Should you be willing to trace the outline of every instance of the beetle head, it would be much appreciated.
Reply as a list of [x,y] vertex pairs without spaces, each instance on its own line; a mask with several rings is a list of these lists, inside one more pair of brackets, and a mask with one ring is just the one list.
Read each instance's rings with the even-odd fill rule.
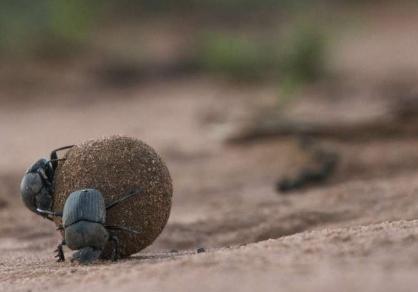
[[99,259],[100,256],[102,252],[102,250],[97,249],[90,247],[84,247],[74,253],[71,262],[76,261],[80,263],[81,264],[89,264]]

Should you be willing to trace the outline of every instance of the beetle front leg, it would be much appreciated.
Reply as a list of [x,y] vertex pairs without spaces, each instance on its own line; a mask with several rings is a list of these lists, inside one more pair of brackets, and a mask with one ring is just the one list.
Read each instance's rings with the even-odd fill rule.
[[132,191],[126,195],[119,199],[118,199],[115,201],[106,206],[106,210],[108,210],[119,204],[124,201],[136,195],[139,195],[143,193],[142,189],[139,188],[139,189]]
[[64,262],[65,260],[64,252],[63,250],[63,246],[66,245],[65,240],[61,240],[63,241],[59,244],[54,252],[56,252],[55,258],[57,258],[57,262]]
[[111,259],[112,261],[116,261],[120,258],[119,247],[119,240],[117,236],[113,235],[112,235],[109,240],[112,241],[113,245]]

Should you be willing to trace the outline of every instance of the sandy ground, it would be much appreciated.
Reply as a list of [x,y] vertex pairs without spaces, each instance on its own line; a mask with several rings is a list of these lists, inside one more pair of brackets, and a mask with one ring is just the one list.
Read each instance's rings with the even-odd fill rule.
[[[271,140],[245,145],[226,145],[223,141],[259,108],[271,106],[277,93],[276,86],[234,86],[201,78],[193,78],[143,84],[126,90],[104,89],[77,84],[76,89],[37,93],[41,98],[34,97],[18,102],[8,90],[0,92],[0,134],[0,291],[223,291],[227,290],[260,291],[415,291],[418,283],[418,203],[418,140],[413,137],[368,141],[324,142],[341,154],[341,162],[333,178],[325,185],[285,195],[276,193],[274,187],[278,177],[301,167],[307,161],[292,139]],[[172,175],[175,189],[173,207],[168,225],[153,245],[140,253],[116,263],[100,263],[89,266],[81,266],[69,262],[55,263],[52,252],[60,239],[52,224],[32,214],[24,208],[19,198],[18,187],[21,175],[32,162],[56,147],[110,134],[124,134],[140,138],[155,148],[166,161]],[[303,117],[318,116],[330,122],[340,119],[351,122],[384,114],[391,96],[380,96],[384,90],[360,83],[338,99],[318,98],[311,92],[312,98],[299,100],[288,109],[290,114]],[[364,58],[347,54],[348,70],[355,67],[354,61],[364,65]],[[359,52],[364,44],[360,36],[359,45],[349,52]],[[393,52],[380,50],[376,60]],[[206,247],[206,253],[196,253],[197,247]],[[369,70],[363,76],[374,76],[373,68]],[[372,47],[380,47],[378,38]]]
[[[418,280],[414,277],[418,269],[418,223],[414,220],[418,211],[418,140],[411,138],[362,142],[328,143],[341,153],[341,164],[334,177],[327,185],[285,195],[276,194],[274,187],[277,178],[305,163],[305,158],[292,139],[267,141],[246,145],[224,145],[224,139],[254,108],[253,95],[269,104],[269,96],[274,96],[274,88],[248,88],[245,92],[214,82],[198,79],[193,82],[177,80],[174,84],[155,84],[128,92],[126,99],[117,100],[107,99],[81,107],[69,106],[65,99],[56,98],[50,107],[33,103],[20,107],[12,103],[1,107],[1,152],[5,154],[1,162],[0,291],[38,291],[45,290],[78,291],[89,289],[132,291],[142,288],[154,291],[171,289],[213,291],[238,288],[243,291],[258,289],[276,291],[281,286],[283,290],[298,291],[308,288],[315,291],[334,291],[336,286],[342,291],[358,290],[369,291],[415,290]],[[35,158],[48,154],[49,149],[93,137],[116,133],[126,134],[141,138],[156,148],[166,160],[175,184],[174,204],[168,226],[152,246],[131,258],[115,263],[101,263],[87,267],[69,263],[55,264],[52,251],[60,238],[51,223],[32,214],[23,208],[18,196],[18,184],[22,172]],[[330,104],[320,106],[323,118],[343,107]],[[305,101],[295,105],[295,113],[307,106]],[[196,248],[204,246],[207,253],[196,254]],[[383,107],[368,101],[370,110]],[[350,98],[353,108],[358,101]],[[39,119],[45,119],[40,128]]]

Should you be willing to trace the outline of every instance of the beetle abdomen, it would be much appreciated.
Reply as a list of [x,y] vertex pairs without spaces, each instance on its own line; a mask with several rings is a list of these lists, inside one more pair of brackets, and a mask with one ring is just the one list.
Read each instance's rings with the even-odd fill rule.
[[70,249],[74,250],[78,250],[86,247],[90,247],[98,249],[102,251],[109,238],[109,235],[105,227],[101,223],[97,223],[86,221],[79,221],[65,228],[65,236],[64,234],[66,244]]
[[102,226],[105,222],[106,209],[104,200],[102,194],[98,191],[94,189],[86,189],[84,190],[76,191],[70,194],[70,195],[66,201],[64,207],[62,220],[65,228],[77,222],[81,221],[85,221],[102,224]]

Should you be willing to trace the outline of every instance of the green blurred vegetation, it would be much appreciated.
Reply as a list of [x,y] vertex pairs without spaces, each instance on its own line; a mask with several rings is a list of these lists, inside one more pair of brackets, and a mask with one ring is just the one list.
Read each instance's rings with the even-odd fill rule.
[[198,42],[198,47],[194,57],[197,67],[202,71],[208,72],[232,79],[259,80],[263,78],[273,78],[282,80],[287,91],[292,91],[293,88],[306,83],[315,81],[325,75],[325,57],[327,44],[324,32],[313,24],[295,24],[289,31],[273,40],[269,39],[252,39],[248,37],[218,33],[219,34],[209,34]]
[[278,8],[287,7],[298,6],[305,3],[311,2],[307,0],[291,1],[293,0],[178,0],[174,1],[160,0],[124,0],[114,1],[106,0],[102,0],[109,3],[113,10],[136,12],[140,11],[148,13],[176,13],[188,11],[203,11],[207,13],[220,13],[235,14],[243,12],[254,12],[254,10]]
[[43,53],[50,55],[71,53],[75,49],[80,48],[87,39],[98,11],[101,5],[100,0],[92,0],[88,1],[78,0],[39,0],[35,1],[29,0],[2,0],[0,3],[0,48],[3,55],[18,55],[22,56]]
[[[0,53],[12,55],[17,54],[26,55],[35,52],[40,52],[50,47],[55,50],[57,54],[67,54],[77,47],[82,47],[88,39],[89,34],[95,27],[99,26],[104,22],[109,22],[109,18],[116,22],[123,20],[127,17],[137,19],[148,15],[168,13],[191,16],[190,12],[202,12],[211,17],[222,15],[228,20],[241,14],[250,14],[258,10],[295,6],[294,2],[287,0],[185,0],[170,1],[156,0],[121,0],[117,1],[105,0],[1,0],[0,4]],[[298,1],[298,5],[309,1]]]
[[267,71],[276,70],[279,66],[279,60],[272,44],[268,42],[257,42],[253,40],[235,35],[231,35],[219,33],[210,33],[200,39],[193,57],[198,70],[220,75],[233,79],[259,79],[266,76]]
[[[191,10],[211,16],[222,14],[226,24],[235,16],[249,15],[259,10],[267,10],[278,9],[279,13],[284,13],[280,8],[286,8],[287,13],[299,14],[312,4],[310,1],[268,0],[180,0],[174,1],[152,0],[142,0],[138,1],[128,0],[113,1],[107,0],[2,0],[0,4],[0,54],[4,57],[15,56],[22,57],[45,56],[59,56],[64,57],[75,54],[86,47],[95,29],[104,23],[111,24],[130,17],[138,21],[141,15],[168,13],[182,16],[191,14]],[[285,91],[290,92],[302,84],[313,81],[323,76],[326,45],[324,34],[314,23],[301,23],[297,21],[289,26],[284,33],[270,38],[248,35],[243,31],[223,30],[218,18],[212,26],[207,24],[199,30],[195,30],[189,56],[184,61],[197,71],[236,80],[259,80],[268,78],[280,81]]]

